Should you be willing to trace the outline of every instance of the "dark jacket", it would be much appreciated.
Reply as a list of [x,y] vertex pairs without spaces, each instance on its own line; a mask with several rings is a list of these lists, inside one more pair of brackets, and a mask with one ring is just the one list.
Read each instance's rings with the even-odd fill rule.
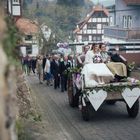
[[114,62],[121,62],[125,64],[127,64],[127,61],[122,58],[121,55],[120,55],[116,53],[117,54],[111,54],[111,60]]
[[35,68],[36,68],[36,59],[32,59],[31,64],[32,62],[32,67]]
[[50,65],[50,70],[53,75],[59,74],[59,64],[60,62],[58,60],[58,64],[54,61],[56,60],[52,60],[51,65],[50,63],[51,67]]
[[46,60],[45,56],[43,59],[43,70],[45,68]]
[[62,62],[60,62],[59,70],[61,75],[63,74],[67,74],[68,72],[68,68],[72,67],[71,66],[70,62],[68,62],[65,64],[63,60]]

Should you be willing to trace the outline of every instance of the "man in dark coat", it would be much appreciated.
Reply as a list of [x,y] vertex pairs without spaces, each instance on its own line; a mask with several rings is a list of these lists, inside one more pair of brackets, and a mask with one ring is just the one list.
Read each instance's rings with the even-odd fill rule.
[[54,55],[53,59],[50,65],[51,65],[50,68],[52,74],[54,78],[54,89],[55,89],[59,88],[60,80],[59,66],[59,59],[58,55]]
[[44,54],[43,59],[43,80],[45,80],[45,74],[44,70],[46,62],[46,56]]
[[35,75],[36,63],[36,57],[33,57],[31,62],[32,64],[32,71]]
[[67,81],[68,73],[68,69],[69,69],[71,65],[69,61],[68,63],[68,57],[66,56],[64,56],[64,60],[60,62],[59,71],[60,69],[61,86],[61,92],[64,92],[64,89],[66,92],[67,88]]

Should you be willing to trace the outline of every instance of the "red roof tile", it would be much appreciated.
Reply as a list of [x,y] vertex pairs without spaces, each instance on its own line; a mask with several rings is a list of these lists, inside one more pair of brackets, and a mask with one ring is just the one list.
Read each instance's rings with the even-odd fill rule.
[[38,31],[39,29],[37,24],[29,19],[23,18],[21,18],[17,20],[16,25],[20,32],[21,32],[27,35],[31,34],[35,34],[39,32]]

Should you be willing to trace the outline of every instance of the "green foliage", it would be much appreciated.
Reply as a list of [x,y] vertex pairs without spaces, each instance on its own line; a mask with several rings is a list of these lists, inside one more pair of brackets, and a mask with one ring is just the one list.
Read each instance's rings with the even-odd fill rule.
[[66,71],[63,72],[66,74],[68,74],[68,78],[72,77],[72,74],[81,74],[81,72],[82,68],[74,67],[75,68],[71,68]]
[[17,120],[16,123],[16,128],[18,140],[26,140],[26,135],[24,126],[22,121],[21,120]]
[[[118,85],[117,86],[112,84],[109,85],[104,87],[97,87],[89,89],[91,91],[94,89],[96,91],[102,90],[101,89],[105,91],[109,94],[112,94],[121,93],[125,90],[124,89],[128,88],[132,90],[135,86],[136,87],[140,88],[140,83],[138,82],[137,81],[136,85],[132,85],[132,83],[128,83],[127,85],[122,85],[121,83]],[[85,90],[83,94],[87,94],[88,96],[87,90]]]
[[89,10],[93,4],[91,1],[87,0],[58,0],[57,3],[49,2],[42,2],[44,3],[39,2],[39,6],[36,9],[37,1],[35,0],[34,3],[30,4],[28,4],[27,8],[23,13],[25,17],[32,19],[38,19],[40,25],[42,23],[46,23],[51,29],[53,34],[55,34],[55,39],[53,38],[48,41],[48,44],[52,44],[49,46],[54,46],[55,43],[59,41],[66,41],[66,43],[69,39],[69,36],[72,36],[73,31],[76,27],[77,21],[78,23],[81,19],[85,18],[86,13],[90,11]]
[[6,37],[4,38],[3,43],[4,49],[10,62],[11,63],[16,64],[18,63],[16,59],[19,53],[17,47],[16,49],[17,44],[20,40],[20,36],[16,27],[13,21],[10,17],[7,17],[5,20],[7,24],[7,26]]
[[28,119],[30,119],[36,122],[41,122],[42,120],[42,115],[38,112],[37,112],[35,108],[34,111],[30,112],[28,115]]
[[135,62],[131,62],[133,63],[128,64],[128,69],[129,71],[133,71],[135,67]]
[[21,118],[19,118],[16,122],[16,127],[17,139],[20,140],[34,140],[32,137],[32,132],[28,130],[30,130],[29,126],[32,124],[29,120]]
[[33,118],[33,120],[39,122],[37,121],[42,121],[42,116],[40,114],[36,114]]

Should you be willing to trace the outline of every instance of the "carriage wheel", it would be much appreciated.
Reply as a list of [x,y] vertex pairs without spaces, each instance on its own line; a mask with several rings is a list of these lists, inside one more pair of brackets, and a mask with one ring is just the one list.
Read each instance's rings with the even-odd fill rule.
[[86,103],[86,106],[83,106],[82,104],[82,111],[81,109],[82,115],[82,117],[84,121],[89,121],[90,117],[90,103]]
[[136,118],[137,114],[138,116],[139,108],[139,100],[137,100],[132,107],[133,108],[129,108],[129,107],[130,106],[126,105],[127,106],[127,110],[129,117],[134,118]]
[[72,78],[68,79],[68,96],[69,104],[71,107],[75,107],[74,98],[73,92],[73,88],[72,79],[70,79]]

